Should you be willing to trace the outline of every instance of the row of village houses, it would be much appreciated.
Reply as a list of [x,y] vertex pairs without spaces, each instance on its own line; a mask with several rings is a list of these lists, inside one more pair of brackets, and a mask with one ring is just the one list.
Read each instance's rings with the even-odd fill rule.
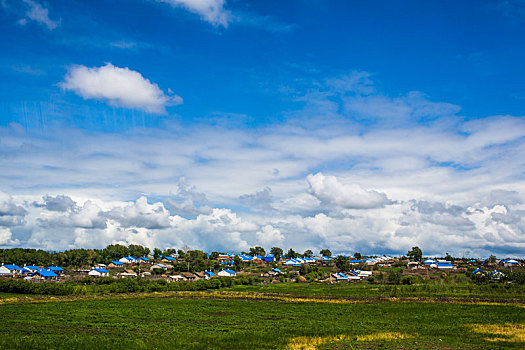
[[[157,269],[167,271],[174,266],[164,263],[173,263],[177,261],[176,257],[160,255],[161,263],[154,263],[149,257],[139,257],[127,256],[107,264],[99,264],[91,269],[80,271],[90,276],[101,277],[106,277],[110,275],[108,268],[125,268],[114,275],[118,277],[135,277],[139,275],[131,269],[124,269],[128,266],[150,265],[150,271]],[[0,276],[23,276],[27,278],[46,279],[56,279],[65,271],[61,267],[55,266],[44,267],[33,266],[1,265],[0,270]],[[231,269],[225,268],[216,273],[208,271],[194,273],[187,272],[176,274],[169,274],[169,278],[176,281],[184,280],[189,281],[200,279],[207,279],[220,276],[235,277],[237,273]],[[417,269],[422,268],[444,270],[456,269],[455,265],[451,261],[428,258],[421,264],[417,262],[408,262],[408,269]],[[332,261],[333,257],[305,257],[286,260],[278,263],[288,267],[299,267],[305,264],[328,263]],[[388,267],[395,259],[384,255],[380,257],[349,260],[350,264],[360,264],[384,266]],[[347,273],[339,272],[330,276],[337,280],[355,280],[367,278],[371,275],[371,271],[353,270]],[[252,256],[241,254],[237,256],[244,262],[275,262],[275,257],[270,254],[266,256]],[[223,255],[218,257],[222,264],[233,264],[234,255]],[[508,267],[520,265],[518,261],[513,259],[500,260],[501,265]],[[274,268],[262,275],[275,276],[284,274],[280,269]],[[152,273],[144,270],[140,275],[144,278]],[[478,260],[469,260],[469,264],[479,264]]]

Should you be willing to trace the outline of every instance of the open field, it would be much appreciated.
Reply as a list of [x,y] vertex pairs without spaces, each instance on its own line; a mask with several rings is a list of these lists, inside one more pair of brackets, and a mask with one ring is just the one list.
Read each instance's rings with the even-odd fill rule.
[[[89,295],[51,297],[0,295],[0,324],[6,332],[0,341],[0,348],[112,348],[116,349],[155,348],[227,348],[248,349],[377,348],[426,349],[493,348],[497,347],[518,348],[525,346],[525,303],[514,299],[489,302],[472,300],[429,298],[419,301],[406,298],[387,298],[380,296],[362,297],[368,287],[370,291],[374,286],[312,286],[297,284],[283,284],[269,287],[257,286],[236,286],[232,289],[223,289],[216,291],[188,291],[141,294]],[[308,287],[316,288],[309,294]]]

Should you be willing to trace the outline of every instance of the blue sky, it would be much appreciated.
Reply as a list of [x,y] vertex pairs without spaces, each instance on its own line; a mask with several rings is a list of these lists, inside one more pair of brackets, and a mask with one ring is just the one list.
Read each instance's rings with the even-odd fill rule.
[[256,245],[312,250],[328,247],[335,251],[400,254],[418,244],[429,254],[485,255],[491,253],[521,256],[525,243],[524,201],[525,73],[525,2],[517,0],[493,1],[248,1],[196,0],[76,1],[2,0],[0,10],[0,146],[0,245],[59,249],[102,246],[115,242],[164,247],[190,246],[197,249],[240,250]]

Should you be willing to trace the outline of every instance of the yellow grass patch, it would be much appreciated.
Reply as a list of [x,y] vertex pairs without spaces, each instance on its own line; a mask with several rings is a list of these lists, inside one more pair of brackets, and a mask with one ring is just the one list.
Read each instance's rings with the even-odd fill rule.
[[489,335],[501,336],[505,336],[504,338],[500,337],[493,337],[485,338],[485,340],[495,342],[499,341],[518,342],[525,342],[525,323],[507,323],[503,325],[491,324],[471,324],[466,326],[471,329],[475,332]]
[[486,338],[486,340],[491,341],[500,341],[521,342],[525,342],[525,324],[521,323],[507,323],[503,325],[489,324],[471,324],[466,326],[473,330],[473,331],[477,333],[497,335],[500,336],[504,336],[507,338],[496,337]]
[[359,341],[366,341],[387,340],[398,340],[410,338],[415,337],[412,335],[394,332],[384,332],[382,333],[375,333],[367,335],[358,336],[357,339]]
[[290,350],[312,350],[317,349],[318,346],[328,343],[330,343],[355,340],[356,341],[365,342],[383,340],[400,340],[415,337],[412,335],[394,332],[383,332],[381,333],[376,333],[354,337],[346,335],[330,336],[323,337],[313,336],[310,337],[304,336],[292,338],[287,347]]

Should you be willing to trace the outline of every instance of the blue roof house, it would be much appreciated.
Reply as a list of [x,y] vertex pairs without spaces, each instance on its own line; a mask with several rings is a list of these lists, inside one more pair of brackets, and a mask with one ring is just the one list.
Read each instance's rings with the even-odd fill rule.
[[90,271],[89,271],[88,275],[90,276],[99,277],[105,277],[109,276],[109,271],[105,269],[97,268],[95,268]]
[[20,267],[16,265],[4,265],[0,266],[0,275],[18,275],[23,273],[23,269]]
[[41,271],[36,271],[31,274],[30,277],[34,278],[47,279],[57,279],[59,276],[55,273],[53,271],[43,270],[39,270]]
[[46,270],[51,271],[58,275],[63,274],[65,270],[63,268],[56,266],[50,266],[46,268]]
[[219,276],[234,277],[238,274],[234,271],[230,269],[224,269],[220,271],[219,271],[217,275]]

